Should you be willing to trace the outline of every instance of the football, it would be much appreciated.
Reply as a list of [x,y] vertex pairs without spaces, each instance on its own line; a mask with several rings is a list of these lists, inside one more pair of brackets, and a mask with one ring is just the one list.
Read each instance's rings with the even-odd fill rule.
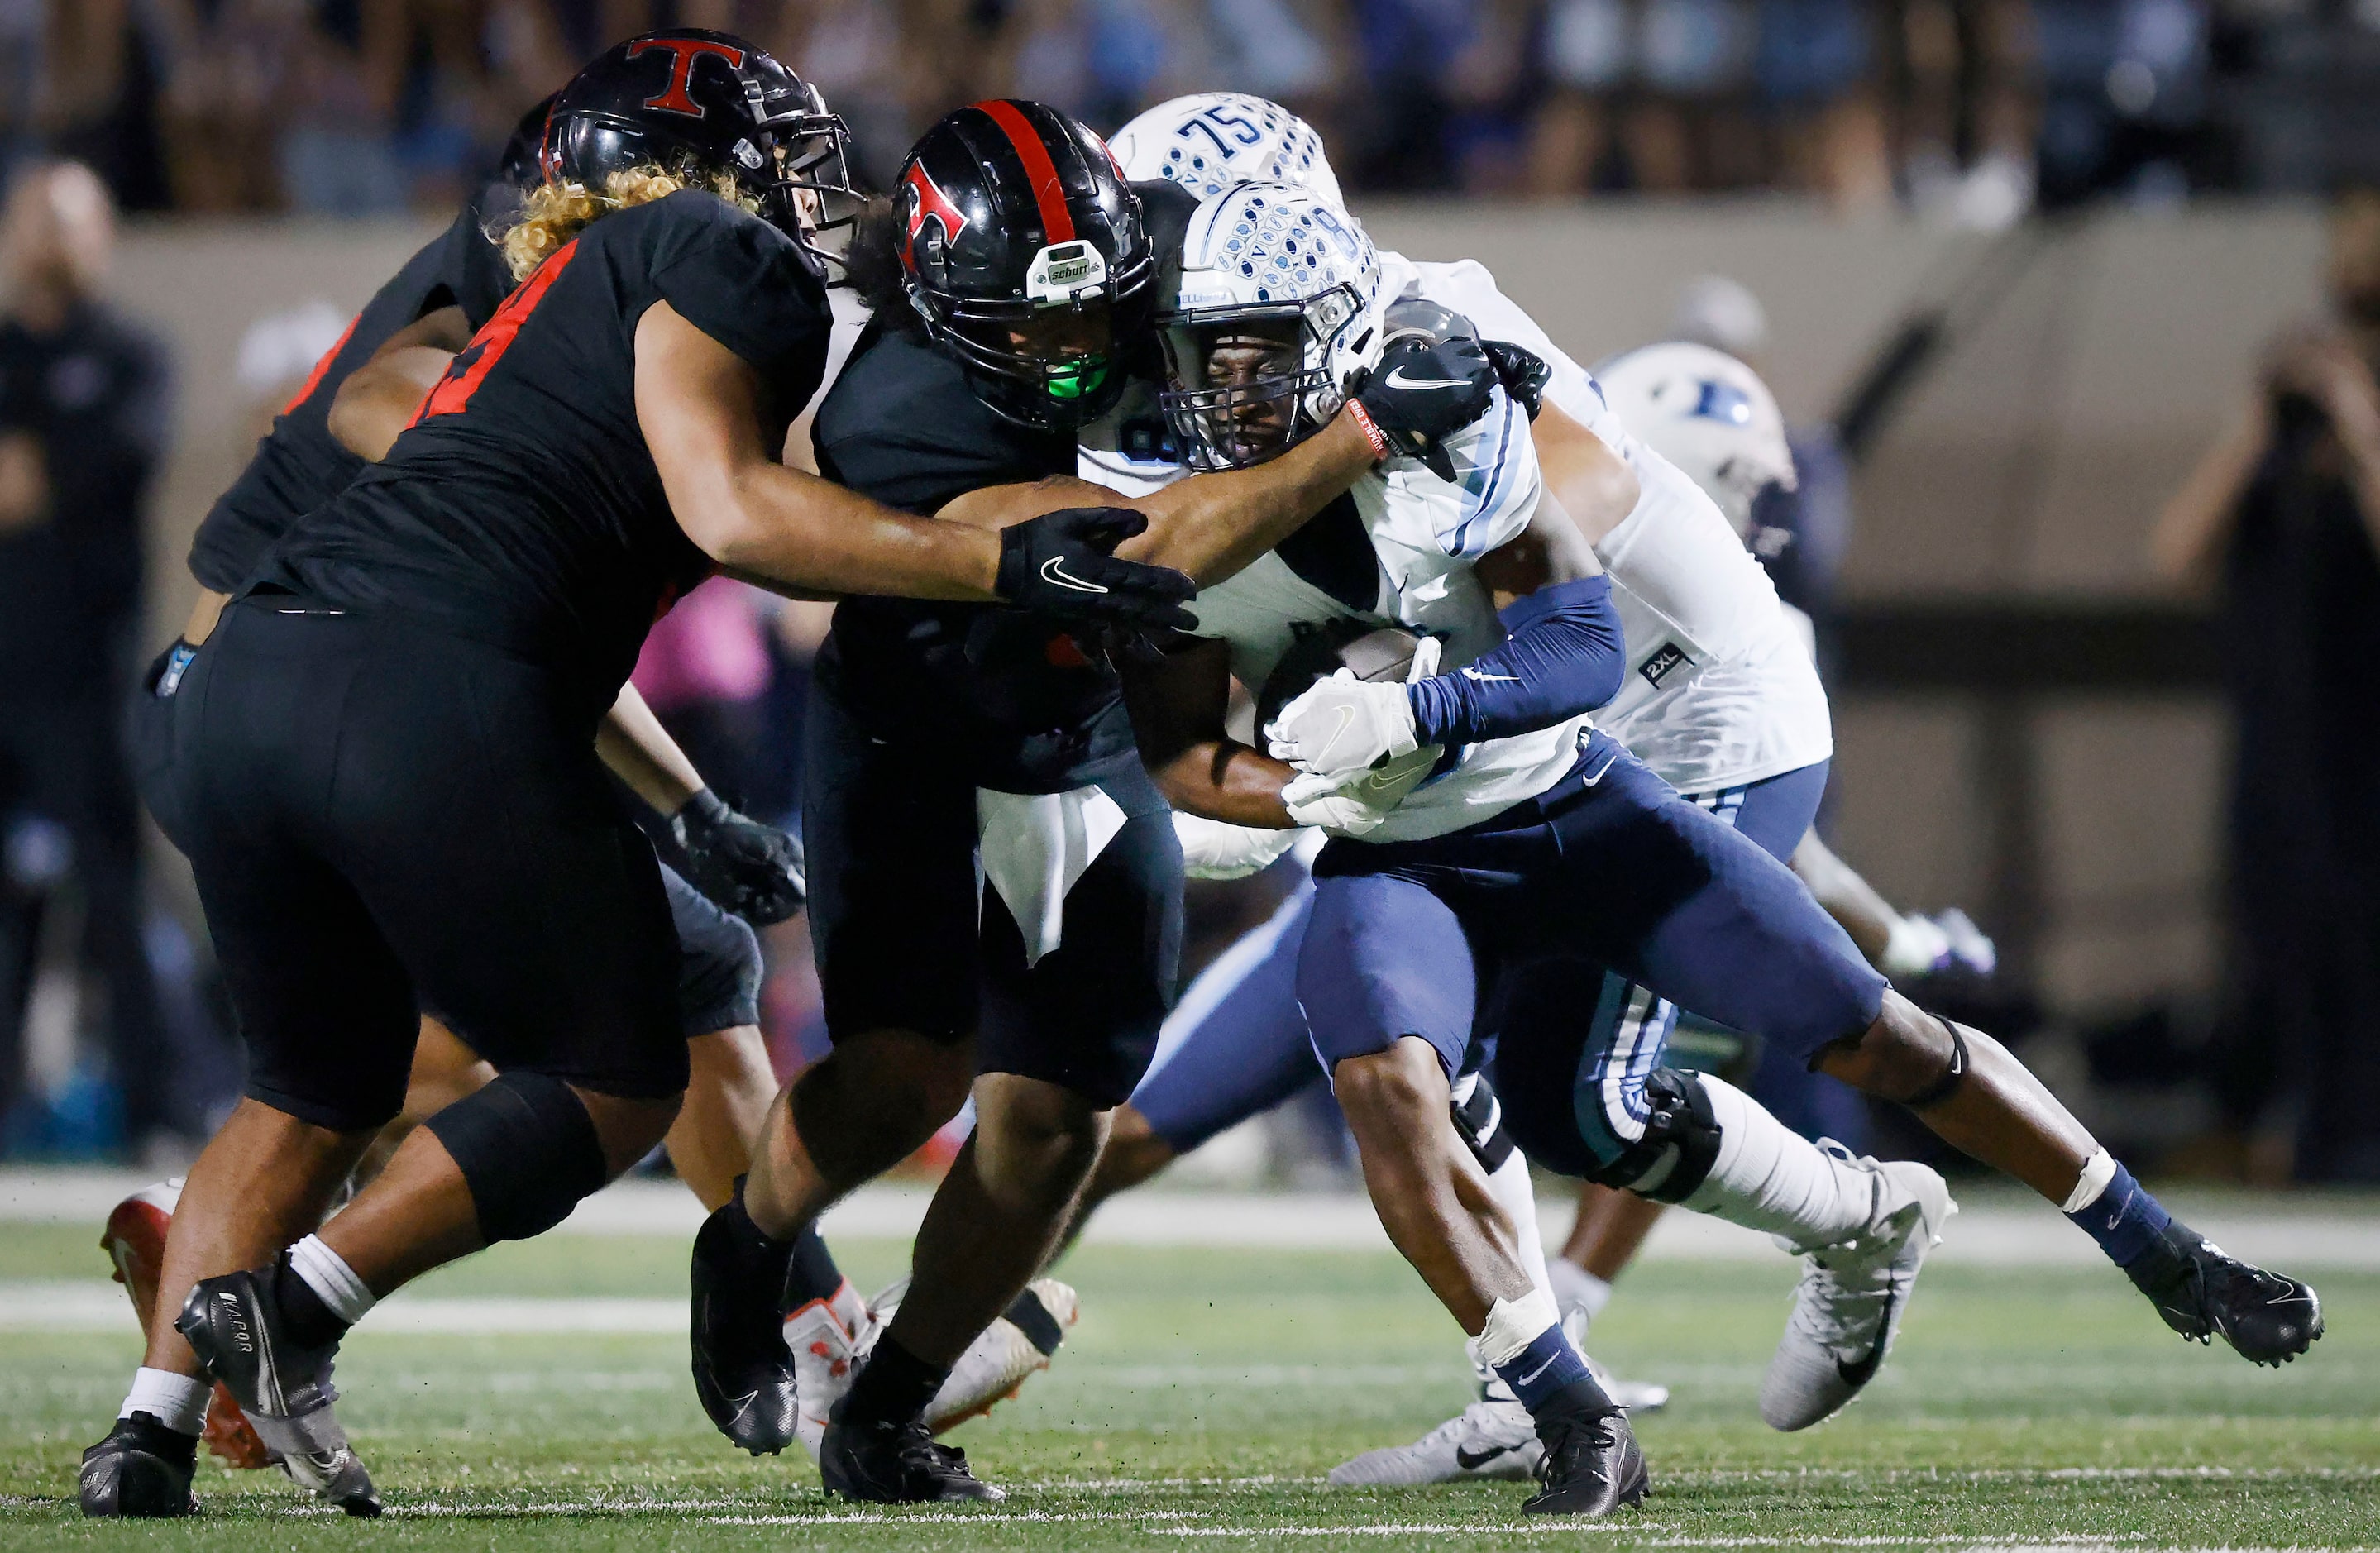
[[1401,682],[1407,676],[1423,637],[1401,626],[1345,619],[1299,636],[1265,681],[1257,697],[1257,727],[1260,734],[1283,707],[1317,681],[1343,668],[1352,670],[1358,678],[1374,682]]

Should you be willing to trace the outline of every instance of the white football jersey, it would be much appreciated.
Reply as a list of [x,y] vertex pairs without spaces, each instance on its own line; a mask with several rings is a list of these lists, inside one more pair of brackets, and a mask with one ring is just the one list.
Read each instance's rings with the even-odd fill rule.
[[[1405,459],[1360,478],[1349,496],[1307,524],[1295,539],[1200,593],[1190,606],[1199,621],[1195,633],[1228,643],[1232,674],[1247,686],[1260,687],[1298,638],[1341,621],[1399,625],[1441,640],[1441,672],[1452,673],[1501,644],[1509,635],[1473,568],[1479,557],[1519,536],[1536,513],[1543,490],[1526,414],[1498,392],[1490,413],[1445,444],[1458,477],[1451,483]],[[1571,770],[1589,719],[1582,716],[1528,734],[1465,746],[1452,763],[1413,791],[1365,842],[1424,840],[1464,828],[1552,787]]]
[[1746,550],[1707,493],[1626,430],[1591,375],[1558,347],[1525,312],[1500,293],[1488,271],[1473,261],[1423,264],[1383,250],[1383,285],[1438,303],[1471,318],[1484,338],[1510,340],[1541,356],[1552,370],[1545,397],[1603,438],[1637,473],[1642,490],[1636,509],[1594,547],[1609,572],[1627,645],[1629,671],[1621,692],[1597,720],[1681,793],[1701,793],[1744,785],[1827,759],[1832,753],[1830,716],[1823,686],[1765,570]]

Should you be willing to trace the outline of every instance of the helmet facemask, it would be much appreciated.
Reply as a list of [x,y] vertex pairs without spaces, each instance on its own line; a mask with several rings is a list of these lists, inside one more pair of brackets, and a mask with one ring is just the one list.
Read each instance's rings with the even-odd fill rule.
[[1330,424],[1343,406],[1355,363],[1361,362],[1376,329],[1363,298],[1352,284],[1342,284],[1302,300],[1184,309],[1159,321],[1169,384],[1159,396],[1171,431],[1191,467],[1206,470],[1245,467],[1277,456]]
[[1119,335],[1146,313],[1142,301],[1151,267],[1145,259],[1113,285],[1094,245],[1073,241],[1048,246],[1038,257],[1022,299],[931,298],[913,283],[910,297],[935,341],[961,359],[979,397],[1005,419],[1039,431],[1071,432],[1096,419],[1121,400],[1126,379],[1119,358]]
[[[844,269],[843,245],[864,207],[865,198],[853,183],[849,161],[850,135],[843,117],[823,110],[813,90],[809,109],[768,122],[765,145],[756,149],[757,164],[747,164],[743,153],[748,142],[739,142],[735,156],[737,183],[759,193],[759,213],[815,260],[839,273]],[[830,244],[821,245],[818,239],[830,233],[841,235]]]

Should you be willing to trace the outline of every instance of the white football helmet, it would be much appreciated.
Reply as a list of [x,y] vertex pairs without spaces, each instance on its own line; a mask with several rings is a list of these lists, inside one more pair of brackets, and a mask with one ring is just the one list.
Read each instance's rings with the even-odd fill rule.
[[1749,530],[1752,503],[1761,490],[1773,483],[1792,491],[1797,479],[1779,406],[1761,378],[1741,360],[1709,346],[1687,342],[1666,342],[1627,352],[1598,366],[1593,374],[1625,427],[1700,485],[1741,534]]
[[1380,261],[1361,224],[1309,189],[1283,183],[1241,184],[1203,200],[1187,224],[1179,263],[1165,273],[1156,319],[1166,363],[1167,385],[1159,395],[1169,424],[1189,467],[1205,469],[1245,467],[1276,455],[1330,422],[1381,355],[1385,334]]
[[1204,93],[1172,99],[1137,115],[1110,139],[1110,147],[1128,180],[1171,179],[1203,200],[1240,182],[1264,181],[1310,188],[1330,206],[1343,206],[1339,182],[1326,158],[1319,135],[1303,119],[1268,99],[1239,93]]

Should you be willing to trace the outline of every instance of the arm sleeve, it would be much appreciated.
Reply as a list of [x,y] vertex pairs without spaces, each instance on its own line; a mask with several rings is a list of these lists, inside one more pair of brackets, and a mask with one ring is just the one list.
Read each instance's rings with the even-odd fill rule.
[[1559,723],[1606,704],[1617,694],[1625,671],[1625,649],[1607,576],[1599,575],[1541,589],[1512,603],[1500,614],[1511,635],[1503,644],[1463,668],[1407,686],[1418,743],[1457,746],[1523,734]]

